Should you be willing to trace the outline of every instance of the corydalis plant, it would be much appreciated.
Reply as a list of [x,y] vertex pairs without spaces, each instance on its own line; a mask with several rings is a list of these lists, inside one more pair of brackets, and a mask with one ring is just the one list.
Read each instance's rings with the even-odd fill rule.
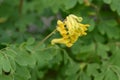
[[71,47],[77,40],[79,37],[88,34],[86,33],[88,26],[89,28],[89,24],[84,24],[80,23],[82,22],[82,17],[78,17],[72,14],[69,15],[69,17],[68,15],[64,21],[59,20],[57,21],[57,25],[56,29],[47,36],[41,41],[40,40],[40,44],[39,42],[38,44],[35,48],[39,46],[41,44],[46,40],[57,31],[61,34],[62,38],[54,39],[51,41],[52,46],[53,45],[57,43],[61,44],[65,44],[67,47]]
[[76,41],[79,37],[88,34],[85,32],[89,26],[88,24],[84,24],[80,23],[82,22],[82,17],[78,17],[72,14],[70,14],[70,15],[66,17],[66,18],[63,22],[59,20],[57,22],[57,28],[56,26],[57,31],[61,34],[62,38],[57,39],[53,39],[51,42],[51,44],[56,44],[57,43],[64,44],[68,47],[71,47]]

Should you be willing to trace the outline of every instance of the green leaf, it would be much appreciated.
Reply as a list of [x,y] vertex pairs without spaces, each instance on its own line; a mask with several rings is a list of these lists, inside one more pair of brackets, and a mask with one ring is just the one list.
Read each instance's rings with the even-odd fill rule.
[[96,22],[95,24],[95,22],[93,18],[83,17],[83,23],[85,24],[89,24],[91,26],[88,27],[88,31],[90,31],[90,32],[94,30]]
[[0,53],[4,55],[1,55],[0,64],[0,65],[3,70],[3,71],[8,72],[11,70],[11,65],[7,55],[6,54],[2,52],[3,53]]
[[71,74],[73,75],[67,76],[65,80],[77,80],[77,75],[75,74]]
[[102,36],[104,35],[102,35],[97,31],[96,33],[92,33],[95,35],[93,35],[95,40],[98,42],[99,42],[103,43],[105,41],[105,37]]
[[34,11],[35,5],[36,5],[36,1],[26,2],[25,0],[23,6],[24,8],[22,10],[23,14],[26,14],[27,12],[28,11],[32,11],[30,12]]
[[0,80],[14,80],[12,76],[4,75],[0,75]]
[[112,55],[110,60],[109,60],[112,65],[115,65],[120,67],[120,63],[119,58],[120,60],[120,56],[119,52],[120,54],[120,49],[118,48],[117,47],[113,53],[115,54]]
[[81,52],[79,53],[84,53],[94,51],[95,47],[95,46],[92,42],[92,44],[85,45],[81,47],[79,51]]
[[27,45],[31,45],[35,42],[35,38],[31,37],[27,40],[26,44],[27,42]]
[[32,14],[27,14],[23,15],[20,19],[16,21],[14,26],[18,28],[20,28],[18,29],[22,32],[26,31],[28,25],[30,25],[34,22],[35,18],[36,17]]
[[57,48],[52,46],[51,47],[40,49],[42,50],[36,51],[36,58],[38,62],[38,66],[41,67],[43,67],[47,65],[48,66],[52,65],[50,63],[50,61],[54,59],[54,57],[58,54],[60,54],[60,50],[59,49],[55,49]]
[[[95,46],[95,44],[93,43],[84,45],[77,44],[73,44],[75,45],[71,48],[73,52],[73,54],[84,53],[90,52],[94,52]],[[80,48],[79,49],[79,47],[80,47]]]
[[11,70],[11,66],[10,62],[7,58],[3,58],[2,61],[3,65],[2,63],[3,67],[3,69],[5,72],[9,72]]
[[[61,6],[64,2],[64,0],[50,0],[51,2],[50,1],[51,5],[50,5],[54,13],[57,13],[61,7]],[[49,0],[47,0],[47,1],[48,1]]]
[[4,54],[2,51],[3,57],[1,54],[0,67],[1,65],[0,69],[3,69],[3,71],[13,73],[15,71],[16,67],[15,60],[14,61],[15,57],[15,54],[12,50],[8,49],[7,48],[5,52],[4,50]]
[[97,45],[97,53],[101,58],[106,59],[108,58],[107,51],[109,51],[109,47],[103,44],[99,43]]
[[110,4],[112,1],[113,0],[103,0],[105,3]]
[[64,64],[67,64],[69,59],[70,59],[70,58],[68,54],[64,49],[63,51],[64,55],[63,53]]
[[113,11],[117,11],[117,12],[120,16],[120,10],[119,6],[120,8],[119,2],[120,4],[120,0],[112,0],[111,4],[110,5],[110,6]]
[[79,74],[78,78],[80,79],[78,80],[91,80],[91,77],[86,74],[85,72],[81,71]]
[[111,65],[111,69],[114,73],[115,74],[116,74],[118,80],[120,80],[120,67],[119,67],[115,65]]
[[7,54],[8,57],[12,59],[16,59],[15,58],[17,54],[18,53],[13,50],[14,49],[9,48],[6,48],[6,51],[4,51],[6,55]]
[[31,77],[29,70],[28,71],[27,67],[17,66],[15,77],[15,80],[29,80]]
[[64,0],[65,9],[70,9],[74,7],[76,5],[77,1],[78,0]]
[[[72,75],[76,74],[78,70],[79,72],[80,68],[80,64],[76,64],[75,62],[71,61],[70,60],[69,65],[68,63],[65,67],[65,72],[64,70],[65,75],[69,76]],[[75,65],[77,66],[74,66]],[[72,73],[71,74],[71,72],[72,72]]]
[[104,80],[118,80],[117,76],[113,71],[109,69],[106,74]]
[[93,75],[91,76],[96,76],[97,73],[98,75],[98,71],[97,71],[100,67],[97,63],[93,63],[91,64],[87,64],[87,68],[86,71],[89,76],[90,76]]
[[107,20],[105,21],[101,21],[101,22],[98,26],[98,28],[100,32],[102,35],[107,34],[108,37],[111,38],[119,38],[119,29],[118,31],[119,28],[117,26],[117,22],[114,20]]
[[79,3],[82,4],[84,3],[84,0],[78,0]]
[[93,42],[92,44],[88,44],[84,45],[77,44],[74,46],[72,48],[73,53],[76,57],[76,59],[81,60],[85,60],[92,55],[96,55],[94,54],[95,48],[95,44]]
[[25,51],[21,50],[22,51],[19,51],[17,56],[16,56],[15,60],[19,65],[24,66],[29,66],[33,67],[34,66],[36,62],[35,55],[31,53],[29,53]]
[[104,80],[105,73],[99,73],[101,74],[97,74],[97,76],[95,76],[95,80]]
[[88,29],[89,31],[93,31],[95,27],[95,23],[93,19],[89,20],[89,25],[90,25]]
[[[51,8],[54,13],[57,13],[62,6],[64,2],[64,0],[44,0],[40,2],[39,3],[39,4],[42,3],[44,4],[40,4],[44,6],[41,7],[49,8]],[[46,2],[49,3],[51,4],[46,4]],[[40,6],[38,8],[42,6],[38,5]],[[38,2],[37,1],[37,3],[38,3]]]
[[55,53],[57,53],[57,55],[55,55],[53,59],[49,61],[49,66],[52,67],[53,67],[54,64],[56,67],[60,65],[62,61],[62,53],[61,55],[59,51]]
[[[45,76],[46,72],[47,71],[36,71],[37,73],[36,77],[37,75],[39,78],[43,78]],[[32,79],[31,78],[31,80],[32,80]]]

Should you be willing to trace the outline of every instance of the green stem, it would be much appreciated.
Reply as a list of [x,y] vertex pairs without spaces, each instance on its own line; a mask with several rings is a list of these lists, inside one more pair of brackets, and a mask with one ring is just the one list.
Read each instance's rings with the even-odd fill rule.
[[56,32],[56,29],[54,30],[41,41],[38,43],[39,44],[34,47],[36,48],[42,44],[44,42],[51,36]]
[[23,0],[20,0],[19,7],[19,13],[20,17],[22,14],[22,10],[23,4]]

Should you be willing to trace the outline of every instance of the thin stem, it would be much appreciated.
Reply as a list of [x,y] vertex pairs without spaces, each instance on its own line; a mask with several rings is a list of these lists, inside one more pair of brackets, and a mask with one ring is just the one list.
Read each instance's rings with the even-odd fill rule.
[[20,17],[22,14],[22,10],[23,4],[23,0],[20,0],[19,7],[19,13]]
[[36,48],[42,44],[44,42],[51,36],[56,32],[56,29],[54,30],[41,41],[39,42],[37,46],[34,47]]
[[96,4],[91,3],[91,5],[90,3],[91,7],[93,7],[96,11],[97,15],[99,13],[99,9],[98,6],[94,5]]

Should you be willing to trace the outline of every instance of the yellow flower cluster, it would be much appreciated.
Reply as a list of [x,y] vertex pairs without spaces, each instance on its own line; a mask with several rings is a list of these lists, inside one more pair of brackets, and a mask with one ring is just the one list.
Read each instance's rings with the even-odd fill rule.
[[86,31],[88,26],[90,25],[86,24],[83,24],[79,23],[83,20],[81,19],[83,18],[79,17],[76,16],[72,14],[68,16],[67,16],[65,20],[63,22],[59,20],[57,22],[57,32],[58,30],[61,35],[63,37],[58,39],[54,39],[50,42],[53,44],[57,43],[64,44],[68,47],[70,47],[75,43],[79,36],[82,36],[88,34],[84,31]]

